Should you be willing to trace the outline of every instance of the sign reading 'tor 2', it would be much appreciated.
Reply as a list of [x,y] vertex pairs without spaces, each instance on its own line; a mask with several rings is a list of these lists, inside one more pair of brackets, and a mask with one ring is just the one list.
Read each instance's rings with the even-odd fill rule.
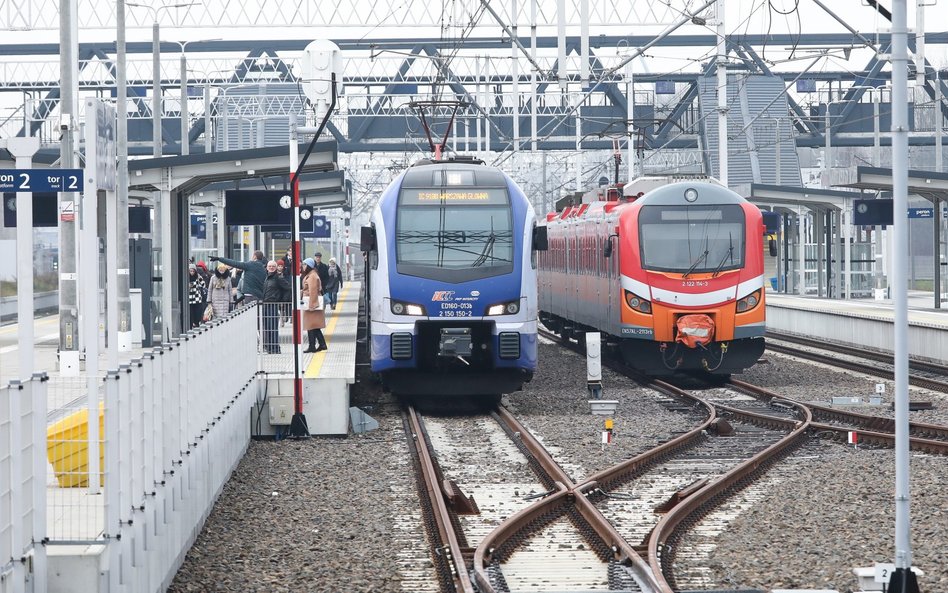
[[81,192],[84,188],[84,171],[80,169],[0,169],[0,191],[5,192]]

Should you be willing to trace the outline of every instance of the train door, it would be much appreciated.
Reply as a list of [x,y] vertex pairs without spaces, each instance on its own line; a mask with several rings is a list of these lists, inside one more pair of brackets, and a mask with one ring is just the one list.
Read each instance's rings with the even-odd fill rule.
[[612,241],[612,252],[609,258],[602,257],[602,246],[600,246],[600,255],[605,283],[604,289],[609,293],[606,299],[606,312],[605,323],[599,326],[614,335],[619,335],[621,315],[620,305],[621,291],[621,282],[619,276],[619,261],[621,250],[619,246],[619,237],[610,237],[607,231],[605,241]]

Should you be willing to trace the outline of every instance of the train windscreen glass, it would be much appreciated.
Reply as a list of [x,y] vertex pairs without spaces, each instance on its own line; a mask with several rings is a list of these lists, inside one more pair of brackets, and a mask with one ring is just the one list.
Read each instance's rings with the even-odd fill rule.
[[450,186],[427,188],[403,188],[399,198],[396,226],[396,257],[399,272],[411,275],[457,281],[487,277],[512,271],[514,247],[511,209],[507,190],[503,188],[489,188]]
[[639,217],[639,228],[641,263],[643,269],[687,274],[700,273],[717,273],[743,267],[745,248],[745,234],[744,211],[738,204],[701,207],[693,206],[642,206]]

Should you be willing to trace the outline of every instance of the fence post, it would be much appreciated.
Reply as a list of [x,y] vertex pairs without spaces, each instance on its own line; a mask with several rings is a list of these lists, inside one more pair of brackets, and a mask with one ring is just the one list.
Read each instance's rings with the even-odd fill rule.
[[143,401],[149,385],[146,381],[145,358],[132,359],[130,365],[128,401],[126,405],[130,410],[129,437],[131,454],[130,458],[131,470],[130,502],[131,544],[126,549],[130,554],[134,578],[127,581],[133,591],[143,591],[147,590],[148,565],[144,544],[146,516],[145,512],[147,503],[146,480],[149,475],[145,454],[144,411]]
[[12,580],[12,589],[14,593],[19,593],[25,590],[25,566],[21,560],[23,552],[21,544],[23,537],[23,485],[24,470],[22,462],[22,421],[20,400],[25,390],[24,384],[18,380],[11,380],[8,387],[9,398],[8,403],[10,422],[10,474],[11,478],[9,503],[11,511],[10,523],[11,557],[13,563]]
[[[105,527],[103,534],[107,549],[109,567],[108,572],[109,592],[116,592],[120,591],[122,562],[121,553],[121,520],[120,516],[122,484],[120,469],[120,455],[119,450],[121,446],[119,431],[120,410],[119,397],[119,386],[120,376],[119,371],[109,370],[105,379],[104,426],[105,465],[104,504]],[[90,424],[97,420],[90,419]],[[96,454],[94,449],[91,454]]]
[[47,494],[46,490],[47,460],[47,407],[48,375],[44,372],[33,374],[32,381],[33,386],[32,395],[33,464],[32,497],[34,506],[33,511],[33,593],[47,593],[47,569],[48,565],[46,552],[47,532]]

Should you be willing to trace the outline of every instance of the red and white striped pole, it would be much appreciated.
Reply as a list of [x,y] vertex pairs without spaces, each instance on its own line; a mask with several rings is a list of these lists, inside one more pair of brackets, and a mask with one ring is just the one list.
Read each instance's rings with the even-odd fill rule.
[[[290,167],[290,184],[292,192],[293,214],[291,225],[293,241],[292,247],[293,267],[292,297],[294,349],[294,414],[291,424],[290,434],[294,437],[306,437],[310,435],[303,410],[303,390],[301,338],[302,318],[302,311],[299,306],[301,295],[299,291],[300,258],[301,254],[300,243],[300,208],[299,179],[304,166],[316,143],[327,124],[336,104],[336,76],[333,72],[330,81],[330,100],[328,106],[318,127],[314,128],[297,125],[295,114],[290,114],[290,141],[289,145]],[[300,134],[313,134],[313,137],[300,163],[298,145]],[[309,295],[313,299],[319,295]]]
[[294,369],[294,415],[291,422],[291,437],[309,437],[309,430],[303,410],[303,391],[301,339],[302,317],[303,312],[299,305],[301,299],[300,288],[300,278],[301,268],[300,227],[299,223],[300,207],[298,167],[299,169],[298,132],[295,114],[290,114],[290,141],[289,145],[290,161],[290,186],[292,193],[293,216],[291,224],[292,242],[291,306],[292,310]]

